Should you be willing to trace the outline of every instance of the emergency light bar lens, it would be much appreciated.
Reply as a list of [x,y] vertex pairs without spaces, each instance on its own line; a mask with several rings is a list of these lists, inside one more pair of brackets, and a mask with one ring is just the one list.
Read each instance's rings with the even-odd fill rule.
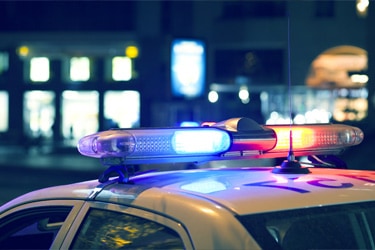
[[362,142],[364,135],[362,131],[358,128],[346,125],[336,124],[317,124],[315,125],[295,125],[291,126],[287,125],[267,125],[266,127],[273,129],[277,135],[277,144],[270,152],[289,150],[290,133],[290,129],[292,129],[293,151],[304,150],[325,150],[338,149],[356,145]]
[[174,151],[179,154],[194,153],[210,153],[219,151],[220,152],[225,151],[229,148],[231,140],[228,133],[220,130],[205,130],[198,131],[176,131],[172,138],[172,146]]
[[139,158],[173,156],[212,155],[223,153],[228,150],[231,144],[231,137],[227,131],[215,128],[177,128],[175,129],[168,128],[164,129],[127,129],[111,130],[98,133],[84,137],[78,142],[78,150],[83,155],[99,158],[104,157],[126,157],[130,158],[135,157]]

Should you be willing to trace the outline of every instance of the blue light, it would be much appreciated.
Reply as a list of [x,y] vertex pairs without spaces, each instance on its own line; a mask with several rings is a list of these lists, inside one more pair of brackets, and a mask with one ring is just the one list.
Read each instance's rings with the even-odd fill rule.
[[231,140],[229,135],[226,133],[221,133],[224,131],[216,130],[186,130],[182,131],[176,131],[172,139],[172,146],[176,153],[179,154],[203,153],[220,152],[226,151],[229,148]]
[[197,122],[191,121],[184,121],[180,123],[180,126],[183,127],[197,127],[201,125]]
[[231,145],[231,137],[228,132],[217,128],[206,128],[198,127],[196,128],[178,128],[156,129],[124,129],[112,130],[101,132],[84,137],[80,140],[77,147],[80,153],[87,156],[99,158],[106,157],[125,157],[128,159],[160,157],[159,158],[165,157],[214,155],[222,153],[228,150]]

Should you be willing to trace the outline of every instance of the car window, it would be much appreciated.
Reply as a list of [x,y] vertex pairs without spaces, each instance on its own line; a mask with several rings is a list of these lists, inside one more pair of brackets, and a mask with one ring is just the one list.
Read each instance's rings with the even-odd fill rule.
[[40,208],[36,208],[28,209],[16,212],[9,215],[0,220],[0,249],[49,249],[51,246],[56,236],[72,208],[73,207],[42,207]]
[[370,202],[366,203],[350,204],[312,208],[308,208],[244,216],[238,218],[240,220],[263,249],[280,249],[291,250],[296,249],[300,250],[307,249],[374,249],[375,245],[375,202]]
[[132,249],[136,248],[143,249],[184,249],[183,243],[180,237],[175,231],[160,224],[146,219],[118,212],[98,209],[91,209],[80,227],[77,235],[73,242],[71,249]]

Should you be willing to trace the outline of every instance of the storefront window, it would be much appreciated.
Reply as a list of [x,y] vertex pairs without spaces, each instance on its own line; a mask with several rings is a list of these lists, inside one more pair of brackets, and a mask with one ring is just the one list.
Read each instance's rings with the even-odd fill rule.
[[77,140],[86,135],[94,133],[98,131],[98,96],[99,96],[97,91],[75,91],[67,90],[62,93],[62,133],[65,140],[71,142],[74,146]]

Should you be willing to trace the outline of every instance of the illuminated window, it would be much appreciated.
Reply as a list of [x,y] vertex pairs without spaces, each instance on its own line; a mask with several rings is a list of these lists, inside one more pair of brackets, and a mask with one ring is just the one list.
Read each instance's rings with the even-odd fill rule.
[[73,81],[88,81],[90,78],[90,62],[89,58],[85,57],[74,57],[70,59],[70,79]]
[[318,55],[311,63],[309,73],[306,79],[306,84],[310,87],[324,89],[355,88],[361,88],[366,86],[368,79],[366,72],[368,68],[368,56],[367,51],[359,47],[348,45],[342,45],[340,46],[333,47]]
[[[328,105],[326,110],[331,112],[335,121],[343,122],[348,121],[360,121],[366,118],[368,114],[368,94],[367,85],[370,77],[367,75],[368,65],[368,55],[367,51],[359,47],[348,45],[340,45],[324,51],[315,58],[311,64],[309,72],[306,78],[306,85],[312,88],[318,89],[319,91],[326,90],[329,94],[327,98]],[[316,105],[322,103],[322,98],[315,98]]]
[[94,133],[98,131],[98,101],[99,95],[97,91],[75,91],[67,90],[62,93],[62,132],[63,136],[66,140],[71,141],[74,146],[77,140],[86,135]]
[[8,112],[9,108],[8,99],[8,93],[5,91],[0,91],[0,107],[2,107],[2,111],[0,113],[0,132],[6,132],[8,129]]
[[368,111],[368,91],[365,87],[360,89],[339,89],[334,92],[335,97],[334,104],[333,117],[336,121],[340,122],[351,121],[360,121],[367,117]]
[[130,58],[122,56],[123,57],[117,56],[112,59],[112,79],[115,81],[129,81],[132,77],[132,62]]
[[135,91],[107,91],[104,96],[104,107],[105,127],[106,129],[119,127],[122,128],[127,128],[138,127],[140,123],[140,96],[139,92]]
[[50,66],[49,59],[46,57],[35,57],[30,59],[30,80],[34,82],[45,82],[49,80],[50,76]]
[[52,128],[54,123],[55,115],[55,103],[54,105],[55,94],[51,91],[28,91],[24,93],[24,123],[25,133],[30,137],[38,137],[43,136],[44,138],[48,138],[52,137],[53,133]]

